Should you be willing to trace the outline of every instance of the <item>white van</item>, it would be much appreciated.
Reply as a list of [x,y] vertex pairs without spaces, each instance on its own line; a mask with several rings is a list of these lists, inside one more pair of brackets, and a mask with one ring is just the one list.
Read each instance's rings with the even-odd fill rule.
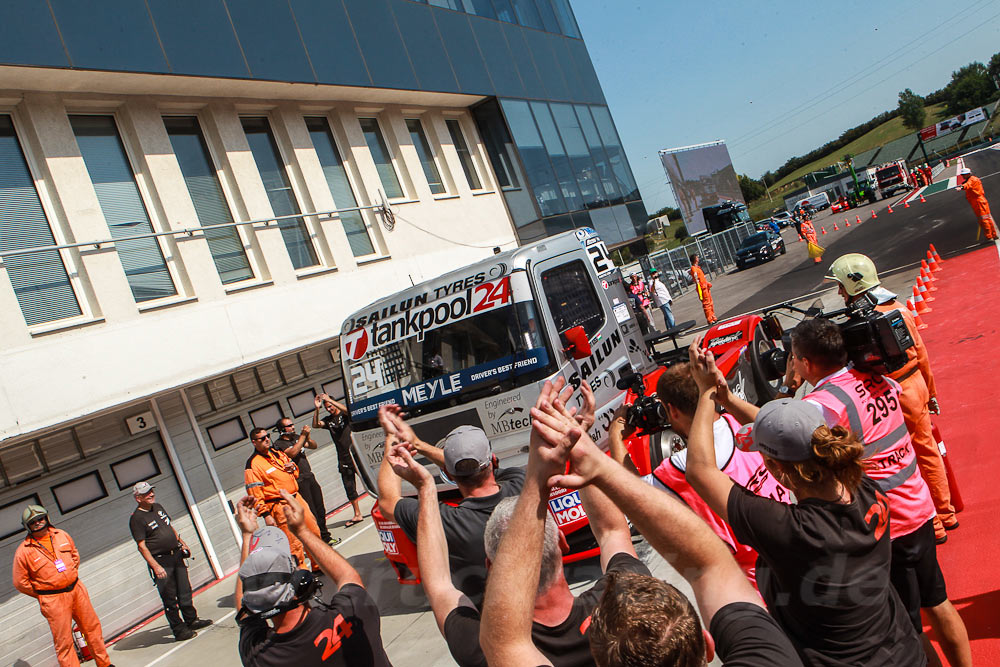
[[830,207],[830,201],[827,192],[822,192],[815,195],[813,195],[796,203],[796,208],[801,208],[805,204],[807,204],[817,211],[825,209]]

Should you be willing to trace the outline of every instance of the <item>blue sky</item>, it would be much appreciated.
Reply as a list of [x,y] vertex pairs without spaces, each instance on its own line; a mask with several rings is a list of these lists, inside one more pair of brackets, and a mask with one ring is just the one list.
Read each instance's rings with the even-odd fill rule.
[[755,177],[840,135],[843,131],[897,105],[897,93],[907,87],[924,95],[947,84],[953,71],[975,59],[985,63],[1000,49],[1000,4],[993,0],[970,0],[964,4],[912,0],[908,2],[742,2],[727,0],[682,3],[676,0],[573,0],[573,7],[649,212],[674,203],[656,151],[720,139],[726,140],[736,171]]

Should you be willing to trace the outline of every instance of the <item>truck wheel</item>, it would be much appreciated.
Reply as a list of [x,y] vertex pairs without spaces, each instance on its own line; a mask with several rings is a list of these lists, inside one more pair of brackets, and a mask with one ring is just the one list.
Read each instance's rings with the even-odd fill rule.
[[762,327],[758,325],[754,332],[752,343],[747,350],[759,405],[774,399],[782,382],[782,377],[772,381],[767,379],[762,361],[762,356],[778,346],[764,334]]

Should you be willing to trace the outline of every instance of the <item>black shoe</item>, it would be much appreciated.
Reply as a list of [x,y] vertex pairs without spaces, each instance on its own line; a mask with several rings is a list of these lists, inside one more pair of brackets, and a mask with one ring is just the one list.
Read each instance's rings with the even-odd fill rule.
[[179,628],[174,634],[176,641],[185,641],[191,639],[196,636],[197,633],[195,632],[189,627],[185,625]]
[[188,623],[188,627],[192,630],[196,630],[204,628],[209,626],[213,624],[213,621],[211,619],[197,618],[194,622]]
[[935,538],[935,541],[936,545],[941,545],[947,542],[948,538],[949,537],[945,534],[938,538]]

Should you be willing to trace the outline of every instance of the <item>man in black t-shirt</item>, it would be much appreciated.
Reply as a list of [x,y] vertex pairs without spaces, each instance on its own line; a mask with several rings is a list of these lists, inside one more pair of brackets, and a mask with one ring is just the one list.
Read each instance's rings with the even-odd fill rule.
[[[484,603],[480,643],[490,664],[544,665],[553,663],[533,641],[531,618],[534,589],[537,585],[546,505],[550,483],[572,488],[594,484],[624,511],[647,540],[692,586],[703,618],[709,623],[720,655],[726,665],[801,666],[801,662],[788,639],[766,613],[760,599],[720,539],[681,502],[643,482],[598,449],[584,430],[556,399],[563,387],[560,379],[554,386],[546,383],[532,413],[532,431],[526,482],[493,562]],[[589,637],[595,664],[612,667],[634,664],[704,665],[711,656],[711,643],[707,643],[698,617],[683,595],[651,576],[616,572],[606,577],[605,589],[592,616]]]
[[305,527],[303,509],[283,490],[285,515],[290,529],[303,543],[316,560],[322,572],[332,580],[337,590],[328,606],[311,607],[308,600],[317,592],[312,573],[295,569],[286,536],[274,526],[257,529],[258,522],[251,497],[240,499],[237,508],[237,520],[243,535],[241,562],[235,597],[240,628],[239,652],[242,663],[248,667],[391,667],[382,645],[379,609],[365,589],[357,571],[333,549]]
[[211,625],[212,621],[208,619],[199,619],[192,601],[192,593],[185,558],[190,555],[190,550],[172,525],[170,518],[162,506],[155,502],[155,489],[147,482],[139,482],[133,486],[133,493],[138,505],[129,518],[130,531],[140,553],[148,565],[164,607],[164,613],[176,640],[181,641],[194,637],[197,629]]
[[[454,429],[446,436],[440,449],[419,439],[402,417],[398,406],[383,406],[378,414],[386,435],[386,451],[398,441],[405,443],[414,451],[431,460],[456,483],[463,499],[455,506],[440,503],[439,508],[450,557],[450,571],[456,587],[476,604],[480,603],[485,589],[486,559],[483,536],[489,516],[500,501],[520,492],[524,482],[524,471],[520,468],[499,469],[488,438],[482,429],[474,426],[461,426]],[[389,461],[383,458],[378,477],[379,495],[379,508],[384,518],[395,521],[409,538],[417,542],[419,503],[416,498],[402,498],[401,478],[394,473]]]
[[[329,431],[332,439],[335,444],[338,456],[338,466],[346,496],[352,506],[354,513],[353,517],[346,522],[345,527],[350,527],[363,522],[359,501],[360,495],[357,490],[356,480],[357,470],[351,455],[351,434],[349,414],[344,404],[333,399],[328,394],[321,394],[314,399],[315,409],[313,415],[312,428],[324,428]],[[322,405],[328,412],[327,416],[320,419],[319,410]]]
[[304,449],[317,449],[317,444],[310,434],[311,426],[303,426],[301,434],[296,433],[294,422],[288,418],[280,418],[273,429],[280,435],[271,442],[273,448],[286,454],[298,468],[299,472],[297,480],[299,493],[310,509],[317,522],[321,538],[330,545],[336,545],[341,540],[332,537],[326,523],[326,508],[321,487],[312,471]]

